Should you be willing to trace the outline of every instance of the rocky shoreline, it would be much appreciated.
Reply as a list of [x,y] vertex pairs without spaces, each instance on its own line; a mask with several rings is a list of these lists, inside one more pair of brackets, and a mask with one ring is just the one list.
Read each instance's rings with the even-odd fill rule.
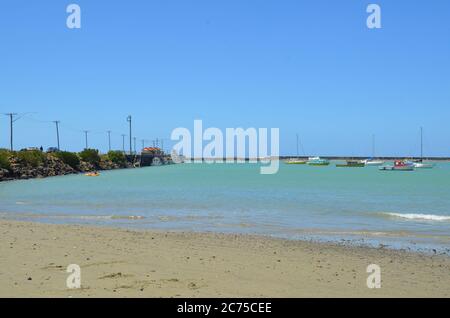
[[[44,153],[42,152],[38,155],[40,159],[35,163],[20,157],[20,152],[9,152],[3,165],[0,165],[0,182],[6,181],[32,179],[35,178],[42,178],[89,172],[96,171],[129,168],[133,168],[132,164],[125,161],[115,162],[107,158],[107,155],[101,156],[97,162],[93,162],[85,161],[80,158],[78,163],[73,167],[60,158],[54,153]],[[78,154],[73,154],[78,157]]]

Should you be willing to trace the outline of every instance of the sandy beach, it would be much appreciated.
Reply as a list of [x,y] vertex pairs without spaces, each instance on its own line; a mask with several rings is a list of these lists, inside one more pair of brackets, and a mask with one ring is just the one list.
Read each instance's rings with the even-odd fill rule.
[[[54,225],[8,221],[0,221],[0,297],[7,297],[396,297],[450,297],[450,259],[445,256],[430,256],[393,250],[355,247],[267,238],[257,236],[147,231],[134,231],[123,229],[65,225]],[[379,264],[382,272],[382,289],[369,289],[366,284],[367,276],[366,269],[369,264]],[[81,269],[81,289],[68,289],[66,285],[68,264],[78,264]]]

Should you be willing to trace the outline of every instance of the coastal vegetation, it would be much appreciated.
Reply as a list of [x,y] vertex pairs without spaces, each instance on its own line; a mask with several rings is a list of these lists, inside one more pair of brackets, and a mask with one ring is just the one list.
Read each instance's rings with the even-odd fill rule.
[[52,176],[72,174],[100,170],[108,170],[122,168],[126,168],[130,166],[126,159],[126,156],[120,151],[111,151],[107,154],[101,155],[97,149],[85,149],[79,153],[66,151],[46,152],[34,150],[11,151],[4,149],[0,149],[0,182],[17,179],[42,178]]
[[34,168],[35,168],[42,164],[46,158],[46,157],[43,152],[42,152],[38,150],[33,150],[31,151],[20,151],[16,153],[15,154],[15,155],[19,160],[21,162],[25,165],[28,165]]
[[107,157],[110,161],[117,165],[122,166],[126,165],[126,158],[123,152],[121,151],[114,151],[112,150],[108,152]]
[[94,166],[95,167],[99,167],[99,166],[101,159],[99,153],[100,152],[96,149],[84,149],[83,151],[79,153],[79,156],[81,160]]
[[79,167],[80,163],[80,159],[76,153],[64,151],[60,151],[55,153],[54,152],[54,156],[58,158],[63,162],[71,167],[71,168],[76,169]]
[[4,169],[9,170],[10,168],[10,163],[9,161],[10,155],[9,151],[8,151],[4,149],[0,149],[0,169]]

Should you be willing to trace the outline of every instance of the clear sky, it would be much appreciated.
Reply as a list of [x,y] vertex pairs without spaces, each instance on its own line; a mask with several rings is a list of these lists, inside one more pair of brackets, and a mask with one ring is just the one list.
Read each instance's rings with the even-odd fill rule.
[[[426,155],[450,156],[450,0],[369,1],[349,0],[132,0],[128,1],[72,0],[82,8],[82,29],[73,31],[66,27],[68,1],[48,1],[1,0],[0,5],[0,112],[32,113],[15,122],[15,147],[38,146],[56,146],[55,129],[52,120],[61,120],[61,147],[70,150],[80,150],[85,145],[82,130],[91,130],[89,146],[107,150],[107,130],[113,130],[113,148],[122,148],[121,133],[127,133],[126,115],[133,114],[137,139],[169,138],[172,128],[193,127],[193,119],[202,119],[207,127],[280,127],[282,154],[296,153],[296,132],[300,135],[307,155],[370,155],[372,134],[376,135],[378,155],[419,155],[419,126],[424,126]],[[366,8],[369,3],[378,3],[382,10],[382,29],[372,31],[366,27]],[[9,147],[8,117],[0,115],[0,147]]]

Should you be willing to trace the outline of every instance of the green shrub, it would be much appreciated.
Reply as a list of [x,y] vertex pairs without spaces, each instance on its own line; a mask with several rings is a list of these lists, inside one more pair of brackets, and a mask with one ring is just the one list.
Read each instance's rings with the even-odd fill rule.
[[75,169],[79,166],[80,162],[78,155],[76,153],[61,151],[59,152],[54,153],[54,155],[66,164]]
[[121,151],[109,151],[107,155],[110,161],[121,166],[125,165],[126,163],[126,158],[123,152]]
[[5,169],[10,170],[10,163],[9,159],[11,155],[11,154],[8,150],[0,149],[0,169]]
[[33,167],[37,167],[41,164],[42,164],[45,159],[45,155],[40,151],[35,150],[31,151],[20,151],[16,154],[19,159],[20,160]]
[[80,158],[84,161],[93,164],[93,165],[98,167],[99,164],[101,159],[99,155],[99,153],[97,149],[86,149],[79,153]]

